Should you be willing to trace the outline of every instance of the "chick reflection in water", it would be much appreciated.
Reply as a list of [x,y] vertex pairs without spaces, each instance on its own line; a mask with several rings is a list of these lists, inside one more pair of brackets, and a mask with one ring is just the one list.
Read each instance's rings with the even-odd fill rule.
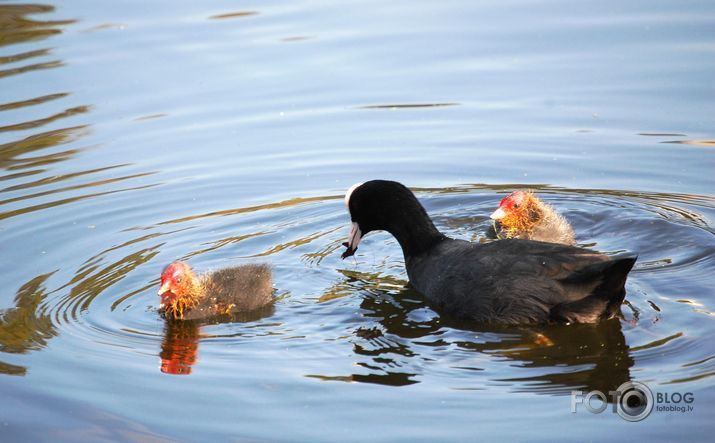
[[178,375],[191,375],[193,365],[197,364],[198,358],[199,343],[201,339],[215,337],[209,334],[204,334],[200,331],[203,326],[230,323],[250,323],[274,315],[274,306],[270,304],[249,312],[241,312],[228,315],[220,315],[197,320],[186,320],[171,318],[166,319],[160,354],[161,364],[160,368],[163,373]]
[[189,320],[183,321],[171,319],[166,321],[165,332],[160,354],[161,362],[161,372],[170,374],[181,375],[187,375],[191,373],[192,367],[197,361],[198,346],[200,337],[200,324],[196,321]]

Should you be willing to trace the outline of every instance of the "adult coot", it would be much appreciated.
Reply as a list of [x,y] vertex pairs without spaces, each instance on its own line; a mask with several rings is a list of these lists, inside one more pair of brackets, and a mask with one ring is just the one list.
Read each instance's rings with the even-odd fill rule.
[[412,285],[446,314],[464,320],[496,324],[528,324],[550,322],[594,322],[611,317],[617,312],[625,296],[625,283],[628,273],[636,261],[636,255],[609,257],[591,250],[559,244],[528,240],[509,239],[482,244],[448,238],[437,230],[425,210],[411,191],[395,181],[375,180],[353,186],[344,197],[353,223],[343,259],[354,254],[362,237],[370,231],[384,230],[395,236],[403,251],[408,276]]

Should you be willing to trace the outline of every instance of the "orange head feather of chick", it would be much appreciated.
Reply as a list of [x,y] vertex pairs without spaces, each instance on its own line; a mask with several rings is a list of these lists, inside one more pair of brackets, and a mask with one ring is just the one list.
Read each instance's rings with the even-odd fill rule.
[[500,221],[503,233],[509,238],[517,235],[520,233],[530,233],[543,216],[540,206],[540,202],[533,192],[523,191],[516,191],[501,200],[499,207],[491,214],[490,218]]
[[176,261],[167,266],[162,273],[161,278],[161,287],[158,293],[161,298],[161,306],[167,316],[177,318],[183,318],[183,314],[185,310],[190,309],[198,304],[201,294],[201,286],[199,280],[189,265],[181,261]]

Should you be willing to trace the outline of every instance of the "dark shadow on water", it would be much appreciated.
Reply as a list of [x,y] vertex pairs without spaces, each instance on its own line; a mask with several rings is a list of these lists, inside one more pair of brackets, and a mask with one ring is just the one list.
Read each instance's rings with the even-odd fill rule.
[[614,391],[622,384],[631,380],[630,368],[635,364],[623,334],[620,320],[615,318],[592,325],[552,325],[521,331],[521,338],[509,347],[477,344],[469,342],[458,343],[462,347],[502,357],[518,362],[518,366],[525,369],[534,370],[540,374],[500,379],[498,381],[514,383],[516,392],[532,392],[536,393],[566,395],[575,389],[587,391],[598,390],[602,392]]
[[445,347],[454,355],[461,354],[451,367],[480,371],[484,369],[477,366],[464,367],[464,351],[472,351],[500,361],[510,361],[510,366],[522,369],[524,376],[492,379],[488,382],[510,383],[516,392],[567,395],[572,389],[610,391],[631,380],[630,369],[634,363],[623,333],[620,320],[616,318],[593,325],[545,325],[518,327],[483,326],[456,321],[435,312],[420,294],[405,286],[406,282],[390,277],[352,271],[340,271],[347,277],[328,291],[325,300],[335,298],[335,294],[359,293],[362,298],[360,308],[364,318],[374,322],[356,328],[350,340],[358,360],[357,365],[369,373],[334,376],[310,375],[322,380],[361,382],[397,386],[418,383],[421,376],[430,370],[426,362],[445,358]]
[[446,107],[458,106],[459,103],[448,102],[446,103],[426,103],[402,104],[398,103],[390,104],[368,105],[364,106],[359,106],[358,109],[388,109],[392,110],[403,109],[433,108]]
[[254,16],[260,13],[256,11],[237,11],[235,12],[231,12],[213,15],[207,18],[214,20],[223,20],[230,19],[247,17]]
[[203,338],[209,337],[201,333],[202,326],[230,323],[245,323],[254,322],[274,314],[274,306],[270,305],[263,308],[249,312],[240,312],[230,315],[216,316],[198,320],[189,320],[165,319],[164,335],[159,355],[161,362],[160,369],[162,373],[177,375],[188,375],[192,373],[192,368],[198,361],[199,342]]
[[128,418],[125,414],[116,414],[108,411],[106,405],[93,404],[49,390],[41,390],[18,383],[5,383],[2,392],[2,406],[3,428],[0,436],[3,442],[39,442],[48,440],[48,435],[52,435],[52,441],[78,443],[104,441],[111,442],[141,442],[164,443],[176,442],[178,438],[166,436],[140,420]]

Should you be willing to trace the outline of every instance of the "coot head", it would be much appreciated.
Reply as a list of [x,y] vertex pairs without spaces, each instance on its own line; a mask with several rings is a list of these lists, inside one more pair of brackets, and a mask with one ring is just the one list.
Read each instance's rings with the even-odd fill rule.
[[166,267],[161,274],[161,287],[158,292],[161,299],[161,306],[168,311],[186,304],[189,304],[187,300],[194,297],[195,290],[197,283],[197,278],[190,266],[186,263],[181,261],[175,261]]
[[354,185],[348,190],[345,196],[345,202],[352,221],[351,231],[348,240],[344,245],[348,249],[342,254],[342,258],[353,256],[363,236],[372,231],[383,230],[390,232],[398,240],[406,256],[418,253],[432,245],[434,241],[444,238],[435,227],[422,206],[412,192],[406,187],[398,182],[383,180],[374,180]]

